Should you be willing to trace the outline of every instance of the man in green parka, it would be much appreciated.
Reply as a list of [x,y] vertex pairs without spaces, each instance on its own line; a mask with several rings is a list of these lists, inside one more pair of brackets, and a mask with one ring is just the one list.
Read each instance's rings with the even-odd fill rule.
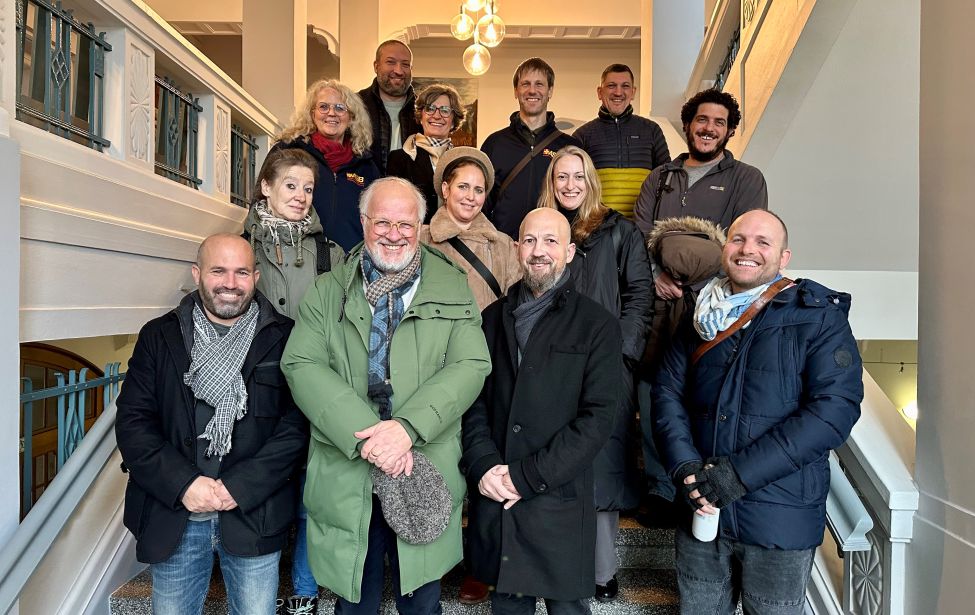
[[[466,486],[458,467],[461,451],[461,417],[477,396],[491,367],[478,308],[466,282],[465,273],[439,252],[418,244],[417,235],[426,210],[422,195],[409,182],[395,177],[375,181],[363,194],[359,205],[365,241],[350,252],[344,264],[319,277],[305,296],[281,363],[296,402],[312,424],[304,502],[308,510],[308,546],[310,566],[317,581],[339,595],[335,613],[376,615],[382,598],[384,555],[389,557],[398,612],[421,615],[440,613],[440,578],[461,559],[461,508]],[[447,527],[439,537],[426,544],[411,544],[395,534],[385,519],[370,475],[374,467],[392,477],[412,472],[414,453],[419,452],[441,472],[453,503]]]

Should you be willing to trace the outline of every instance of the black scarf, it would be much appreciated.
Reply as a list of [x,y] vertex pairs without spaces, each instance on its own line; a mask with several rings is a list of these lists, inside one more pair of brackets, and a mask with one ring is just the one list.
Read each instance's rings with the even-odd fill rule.
[[518,306],[512,312],[515,322],[515,334],[519,351],[519,362],[523,351],[527,346],[532,331],[535,325],[541,317],[548,309],[561,289],[568,281],[570,277],[570,272],[567,266],[562,275],[555,285],[536,299],[526,283],[522,282],[517,299]]

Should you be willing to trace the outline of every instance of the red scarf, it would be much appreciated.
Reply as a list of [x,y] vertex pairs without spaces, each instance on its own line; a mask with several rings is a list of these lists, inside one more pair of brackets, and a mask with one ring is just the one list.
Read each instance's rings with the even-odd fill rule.
[[311,141],[314,147],[322,153],[330,169],[335,173],[339,168],[353,160],[354,156],[352,149],[350,137],[346,137],[341,144],[337,142],[329,139],[317,131],[311,134]]

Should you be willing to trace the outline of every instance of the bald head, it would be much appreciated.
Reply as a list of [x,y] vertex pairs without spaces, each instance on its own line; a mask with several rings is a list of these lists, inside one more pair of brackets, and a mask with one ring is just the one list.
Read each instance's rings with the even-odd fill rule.
[[791,252],[787,247],[787,230],[781,218],[772,212],[761,210],[751,210],[738,217],[728,229],[727,240],[722,252],[722,267],[729,279],[734,293],[742,292],[771,282],[787,266],[791,259]]
[[209,319],[220,324],[231,325],[248,310],[255,294],[259,273],[255,267],[255,257],[249,242],[237,235],[229,234],[217,234],[206,238],[201,244],[198,250],[196,263],[192,266],[192,274],[199,291],[204,308]]
[[575,245],[571,243],[569,223],[563,214],[553,208],[541,208],[530,211],[521,223],[519,234],[519,258],[524,274],[524,282],[537,298],[555,286],[561,278],[566,266],[574,257]]

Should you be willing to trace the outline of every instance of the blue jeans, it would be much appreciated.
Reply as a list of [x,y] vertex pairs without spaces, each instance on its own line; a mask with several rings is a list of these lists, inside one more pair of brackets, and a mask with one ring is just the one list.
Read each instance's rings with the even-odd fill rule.
[[155,615],[184,615],[201,613],[209,585],[215,554],[219,556],[220,567],[224,580],[231,615],[274,615],[277,597],[280,551],[260,556],[250,557],[237,556],[226,552],[221,544],[219,518],[203,521],[188,521],[182,537],[176,549],[167,560],[150,566],[152,577],[152,610]]
[[299,492],[300,496],[296,521],[297,532],[293,557],[291,573],[294,595],[305,597],[318,596],[318,585],[311,571],[308,559],[307,534],[307,511],[303,503],[303,494],[306,475],[304,470],[301,475]]
[[673,501],[676,494],[676,488],[661,461],[653,439],[651,392],[651,384],[643,379],[637,379],[637,398],[639,410],[639,417],[642,435],[644,466],[647,482],[647,488],[649,493],[663,498],[669,501]]
[[700,542],[679,526],[676,532],[676,565],[682,615],[733,615],[740,597],[745,615],[801,615],[804,610],[806,586],[809,580],[815,549],[799,550],[771,549],[720,538],[710,542]]
[[334,611],[336,615],[376,615],[380,609],[384,585],[384,558],[388,555],[393,590],[397,611],[402,615],[441,615],[441,586],[439,578],[427,583],[404,596],[400,589],[400,572],[396,539],[396,535],[386,522],[383,516],[378,498],[373,494],[373,504],[368,536],[368,543],[363,572],[360,603],[352,603],[339,596]]

